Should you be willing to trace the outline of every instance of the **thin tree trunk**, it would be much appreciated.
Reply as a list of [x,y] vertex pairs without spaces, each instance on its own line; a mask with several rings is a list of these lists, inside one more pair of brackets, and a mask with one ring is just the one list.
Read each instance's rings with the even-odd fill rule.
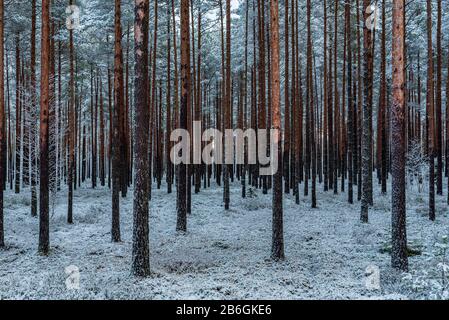
[[[226,78],[226,86],[224,110],[224,129],[231,129],[231,94],[232,96],[231,87],[231,15],[230,0],[226,0]],[[230,168],[226,162],[224,165],[224,204],[225,210],[229,210],[230,206],[230,188],[229,184]],[[224,154],[228,151],[224,150]]]
[[290,193],[290,159],[291,149],[290,136],[291,134],[290,129],[291,125],[290,121],[290,104],[289,97],[290,93],[289,82],[289,66],[290,68],[289,52],[289,0],[285,0],[285,15],[284,19],[285,29],[285,49],[285,76],[284,93],[285,105],[284,126],[285,130],[284,145],[283,168],[283,174],[285,181],[285,193],[288,194]]
[[21,120],[22,116],[21,89],[21,70],[20,35],[21,34],[17,33],[16,42],[16,125],[16,134],[15,167],[15,193],[18,194],[20,193],[21,162],[22,142],[21,144],[22,139]]
[[311,189],[311,204],[312,208],[317,208],[316,189],[316,155],[315,132],[314,98],[313,81],[313,73],[312,69],[313,61],[312,35],[311,26],[311,0],[307,0],[307,64],[308,94],[308,106],[307,106],[309,115],[308,124],[308,134],[310,151],[312,156],[308,165],[308,172],[311,164],[312,191]]
[[[364,91],[363,116],[363,125],[362,129],[363,133],[362,142],[362,194],[361,217],[362,222],[367,223],[368,221],[368,211],[372,196],[372,147],[372,102],[373,92],[372,88],[373,78],[373,33],[366,23],[364,26],[364,75],[363,79]],[[364,8],[368,8],[370,5],[370,0],[364,0]],[[370,18],[369,14],[365,11],[365,22]]]
[[346,26],[345,30],[347,42],[346,44],[347,54],[346,52],[347,60],[347,97],[348,119],[348,132],[347,139],[349,144],[348,147],[348,157],[347,161],[348,173],[348,201],[351,205],[354,202],[353,197],[353,155],[355,152],[353,135],[354,129],[354,106],[352,94],[352,58],[351,15],[351,0],[346,0],[345,6]]
[[[68,122],[68,127],[69,127],[67,135],[68,137],[69,152],[68,167],[68,176],[67,181],[69,190],[68,191],[68,213],[67,220],[69,224],[73,224],[73,199],[74,177],[74,166],[75,158],[74,160],[75,134],[74,112],[75,96],[75,85],[74,62],[74,52],[73,35],[73,31],[71,28],[69,31],[69,44],[70,66],[70,89],[69,87],[70,95],[69,99]],[[73,5],[73,0],[70,0],[70,5]]]
[[4,39],[4,5],[3,0],[0,0],[0,44],[2,44],[0,48],[0,248],[3,248],[5,246],[4,235],[4,212],[3,214],[4,187],[5,183],[4,178],[4,170],[6,170],[3,165],[3,157],[6,157],[6,150],[3,149],[4,143],[3,143],[5,138],[6,140],[4,124],[5,115],[4,100],[4,49],[3,45]]
[[[37,116],[36,71],[36,0],[32,0],[31,27],[31,62],[30,66],[31,78],[31,101],[30,124],[30,172],[31,194],[31,216],[37,216],[37,203],[36,180],[36,176],[37,172],[36,167],[36,144],[37,130],[36,126],[37,122]],[[51,22],[47,21],[48,25]]]
[[437,162],[437,195],[443,195],[443,164],[442,149],[443,147],[442,142],[443,138],[442,117],[442,68],[443,63],[442,46],[442,0],[437,0],[437,49],[437,53],[436,88],[435,111],[436,127],[435,143]]
[[105,177],[105,133],[104,114],[104,110],[103,89],[103,83],[101,73],[100,76],[100,102],[99,106],[100,110],[100,155],[99,162],[100,178],[101,186],[105,186],[106,182]]
[[170,195],[172,193],[173,175],[173,166],[170,159],[170,153],[172,145],[170,140],[170,136],[172,129],[172,114],[171,91],[171,32],[171,7],[167,5],[167,69],[167,81],[166,104],[166,135],[165,140],[166,148],[165,152],[166,172],[167,191]]
[[431,0],[427,0],[427,23],[428,53],[427,76],[427,97],[426,101],[427,117],[427,128],[428,146],[429,150],[428,154],[429,164],[429,217],[431,221],[435,221],[435,176],[434,167],[435,149],[434,108],[434,70],[433,55],[432,32],[432,5]]

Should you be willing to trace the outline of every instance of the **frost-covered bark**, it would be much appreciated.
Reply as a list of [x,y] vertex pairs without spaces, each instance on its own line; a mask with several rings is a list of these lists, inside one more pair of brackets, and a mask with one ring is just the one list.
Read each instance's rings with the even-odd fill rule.
[[345,5],[345,19],[346,23],[345,30],[346,35],[347,63],[347,96],[348,118],[348,159],[347,163],[348,171],[348,201],[351,205],[353,202],[353,154],[355,153],[354,138],[354,103],[352,95],[352,53],[351,20],[351,0],[346,0]]
[[173,166],[170,159],[170,152],[172,145],[170,141],[170,136],[172,128],[172,114],[171,91],[171,32],[171,5],[167,5],[167,64],[167,73],[166,112],[166,133],[165,140],[166,148],[165,152],[166,166],[166,178],[168,193],[171,194],[172,192],[173,176]]
[[[181,78],[181,95],[179,127],[181,129],[187,129],[187,117],[190,86],[190,55],[189,44],[190,40],[189,23],[190,0],[181,0]],[[182,163],[177,166],[178,183],[177,200],[177,224],[176,229],[183,232],[187,232],[187,210],[186,206],[187,186],[187,176],[186,164]]]
[[443,174],[442,141],[443,137],[442,118],[442,72],[443,68],[442,51],[442,0],[437,0],[437,33],[436,37],[437,43],[437,47],[436,51],[437,57],[436,80],[435,110],[436,123],[435,148],[437,160],[437,194],[442,196],[443,192]]
[[324,191],[329,191],[329,161],[328,146],[329,142],[328,138],[329,126],[329,120],[328,82],[328,49],[327,45],[328,37],[327,22],[328,24],[327,9],[327,0],[323,0],[323,4],[324,19],[323,26],[323,83],[324,81],[323,88],[323,112],[324,116],[323,129],[323,161],[324,187]]
[[135,0],[135,22],[134,31],[135,53],[135,79],[134,83],[135,87],[134,95],[135,107],[134,117],[135,135],[134,144],[135,170],[134,183],[133,231],[132,272],[138,276],[146,276],[150,274],[149,251],[149,182],[148,178],[149,168],[149,155],[148,151],[149,131],[149,119],[148,98],[146,90],[148,87],[148,38],[149,16],[149,4],[148,0]]
[[[0,48],[0,248],[4,247],[5,244],[4,239],[4,225],[3,227],[4,219],[3,207],[4,195],[3,186],[5,185],[4,176],[5,178],[4,171],[5,169],[3,163],[4,163],[3,159],[6,155],[6,150],[3,149],[4,144],[3,142],[6,137],[4,133],[6,132],[4,126],[5,122],[4,93],[4,72],[3,68],[4,64],[4,50],[2,45]],[[4,39],[4,5],[3,0],[0,0],[0,43],[3,43]]]
[[[447,75],[446,86],[446,169],[449,173],[449,152],[448,148],[449,144],[449,71]],[[449,204],[449,174],[448,175],[448,185],[447,198]],[[447,65],[449,66],[449,54],[448,57],[448,61]]]
[[40,196],[39,207],[40,211],[39,218],[39,252],[42,254],[48,254],[49,248],[49,175],[49,165],[48,161],[49,151],[49,122],[50,72],[50,0],[42,0],[42,26],[41,49],[41,86],[40,109]]
[[20,91],[21,75],[21,64],[20,41],[20,34],[18,31],[16,37],[15,43],[16,42],[15,58],[16,58],[16,95],[16,125],[15,123],[16,130],[15,134],[16,138],[15,145],[15,192],[16,194],[20,193],[20,187],[21,165],[21,133],[22,135],[21,126],[21,119],[22,115],[21,108],[21,95]]
[[106,182],[105,177],[106,177],[105,168],[105,132],[104,115],[104,111],[103,88],[103,84],[102,77],[103,76],[99,75],[100,87],[100,100],[99,104],[100,112],[100,136],[99,134],[100,142],[100,150],[99,165],[99,169],[100,181],[102,186],[105,186]]
[[427,0],[427,37],[428,43],[427,82],[427,96],[426,100],[427,120],[428,157],[429,159],[429,217],[433,222],[435,219],[435,174],[434,170],[435,148],[435,129],[434,125],[435,121],[434,114],[434,71],[433,54],[432,31],[432,0]]
[[[362,222],[368,222],[368,209],[372,202],[372,123],[373,77],[373,32],[368,28],[368,24],[364,22],[364,56],[363,60],[364,70],[363,82],[364,90],[363,115],[362,140],[362,193],[361,216]],[[371,5],[371,0],[363,0],[363,7],[364,9]],[[371,18],[369,13],[365,11],[364,21],[367,21]]]
[[[230,0],[226,0],[226,53],[226,64],[225,81],[226,85],[224,112],[224,129],[231,129],[231,97],[232,93],[231,84],[231,7]],[[229,210],[230,206],[230,187],[229,183],[231,166],[224,164],[224,204],[225,210]]]
[[37,104],[36,71],[36,0],[32,0],[31,25],[31,43],[30,84],[30,91],[31,89],[30,98],[31,98],[30,105],[30,172],[31,194],[31,205],[30,207],[32,216],[37,216],[37,194],[36,185],[37,183],[36,178],[37,174],[36,159],[36,148],[37,140],[36,142],[37,132]]
[[379,105],[378,120],[379,128],[378,126],[379,143],[377,147],[379,149],[380,155],[378,158],[379,163],[377,164],[380,169],[380,176],[382,188],[382,193],[385,194],[387,193],[387,174],[388,176],[387,167],[387,136],[386,119],[387,91],[386,68],[386,4],[384,0],[382,2],[382,24],[381,47],[381,82],[379,96]]
[[290,96],[289,73],[290,64],[289,55],[289,18],[290,20],[289,11],[289,0],[285,0],[285,12],[284,23],[285,29],[284,33],[285,43],[284,49],[285,53],[285,71],[284,94],[285,104],[284,106],[285,110],[284,115],[285,119],[284,120],[285,135],[284,142],[283,170],[283,174],[285,181],[285,192],[289,195],[291,186],[290,179],[290,172],[291,138],[291,133],[290,126],[291,128],[290,111],[290,105],[289,94]]
[[308,165],[308,170],[312,169],[311,170],[312,187],[311,194],[311,204],[312,208],[317,208],[316,187],[316,175],[317,171],[316,154],[315,133],[315,105],[313,85],[313,51],[312,44],[311,15],[311,1],[307,0],[307,77],[308,81],[307,86],[307,91],[308,101],[307,105],[309,118],[308,125],[308,134],[309,144],[311,155],[310,161]]
[[[258,18],[257,16],[258,26],[258,64],[257,68],[258,78],[258,95],[257,99],[258,103],[257,108],[257,129],[266,129],[266,59],[265,26],[265,10],[264,1],[257,0],[257,10]],[[260,181],[262,184],[262,188],[265,195],[267,192],[267,177],[260,177]]]
[[404,13],[404,0],[393,0],[393,40],[392,45],[393,97],[391,114],[392,146],[391,157],[392,155],[392,254],[391,258],[393,267],[404,271],[408,270],[407,245],[406,227],[405,168],[405,151],[406,147],[405,138],[405,94],[404,86],[406,78],[404,64],[404,30],[405,26]]
[[[68,157],[67,179],[68,187],[68,206],[67,221],[69,224],[73,223],[73,196],[74,180],[75,150],[75,122],[74,112],[75,104],[75,79],[74,50],[74,46],[73,31],[71,28],[69,31],[69,49],[70,71],[69,98],[68,105],[69,103],[68,114],[68,129],[67,134],[69,154]],[[73,5],[73,0],[70,0],[70,5]]]

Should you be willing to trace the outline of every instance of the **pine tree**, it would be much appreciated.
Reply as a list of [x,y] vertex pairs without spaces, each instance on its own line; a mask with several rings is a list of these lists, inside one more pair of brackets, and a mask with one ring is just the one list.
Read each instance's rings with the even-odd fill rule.
[[349,144],[348,153],[348,159],[347,163],[348,169],[348,202],[353,205],[353,156],[355,152],[354,139],[353,140],[354,130],[354,116],[352,90],[352,48],[351,25],[351,0],[346,0],[345,7],[345,17],[346,25],[345,30],[347,42],[346,44],[347,54],[346,52],[347,60],[347,96],[348,118],[348,140]]
[[[4,49],[1,45],[0,52],[0,249],[5,246],[4,235],[4,203],[3,205],[4,197],[4,187],[5,183],[4,178],[4,170],[6,170],[3,165],[3,159],[6,155],[6,150],[3,149],[5,136],[6,128],[4,128],[5,109],[4,104],[5,99],[4,98]],[[0,43],[3,43],[4,39],[4,5],[3,0],[0,0]]]
[[436,217],[435,216],[435,172],[434,168],[435,152],[435,129],[434,125],[435,121],[434,114],[434,70],[433,55],[432,32],[432,5],[431,0],[427,0],[427,33],[428,45],[427,52],[428,50],[427,68],[427,97],[426,101],[427,119],[427,130],[428,148],[429,170],[429,216],[430,220],[434,221]]
[[[364,33],[363,37],[364,45],[363,67],[364,71],[363,82],[364,91],[363,114],[363,124],[362,131],[363,135],[362,140],[362,194],[361,217],[362,222],[367,223],[368,221],[368,209],[371,204],[372,194],[372,107],[373,91],[372,87],[373,83],[373,31],[369,28],[367,22],[364,25]],[[371,5],[370,0],[364,0],[364,8],[367,8]],[[369,12],[366,10],[364,20],[367,21],[371,18]]]
[[42,26],[41,49],[41,87],[40,110],[40,198],[39,241],[39,253],[46,255],[49,251],[49,172],[49,165],[48,161],[49,153],[49,129],[50,125],[49,121],[50,73],[50,4],[51,0],[42,0]]
[[391,153],[392,159],[392,257],[392,266],[402,271],[407,271],[408,267],[407,248],[406,223],[405,172],[405,151],[406,147],[405,138],[405,103],[404,84],[406,79],[404,64],[404,40],[405,34],[404,0],[393,0],[393,32],[392,51],[393,83],[392,119],[392,149]]
[[[190,50],[189,46],[190,40],[190,21],[189,23],[190,0],[181,0],[181,79],[181,92],[180,111],[179,128],[182,129],[187,130],[187,119],[190,85]],[[182,163],[177,166],[178,174],[177,208],[177,231],[186,232],[187,230],[187,212],[186,208],[187,186],[187,172],[186,168],[187,164]]]
[[443,195],[443,156],[442,158],[443,150],[443,146],[442,142],[443,138],[442,115],[442,67],[443,63],[442,44],[442,0],[437,0],[437,46],[437,59],[436,82],[435,109],[436,126],[435,143],[435,151],[437,159],[437,195]]
[[148,179],[149,163],[148,143],[149,139],[149,119],[148,100],[146,92],[148,85],[148,79],[147,75],[148,65],[148,39],[149,17],[149,4],[148,0],[135,0],[135,25],[134,29],[135,43],[135,89],[134,93],[135,107],[134,119],[135,129],[135,139],[134,154],[135,158],[140,160],[135,162],[135,178],[133,217],[134,217],[133,232],[132,270],[135,276],[146,276],[150,274],[149,251],[149,183]]
[[380,145],[376,146],[379,148],[380,154],[378,166],[380,166],[381,170],[381,179],[382,193],[385,194],[387,193],[387,174],[388,176],[387,167],[387,138],[386,117],[387,109],[386,111],[387,103],[387,91],[386,68],[386,4],[384,0],[382,2],[382,24],[381,47],[381,82],[379,96],[379,107],[378,122],[380,125],[378,132]]
[[15,55],[16,61],[16,68],[15,72],[16,76],[16,121],[15,126],[16,130],[15,137],[16,135],[15,148],[15,193],[18,194],[20,193],[21,161],[21,144],[22,138],[21,121],[22,115],[21,92],[21,63],[20,40],[20,34],[21,33],[17,32],[16,39],[16,51]]
[[37,116],[36,71],[36,0],[32,0],[31,25],[31,43],[30,84],[30,88],[31,92],[30,97],[31,98],[30,105],[30,153],[30,172],[31,194],[31,216],[37,216],[37,200],[36,183],[37,185],[36,176],[37,172],[36,168],[36,142],[37,130],[36,126],[37,120]]
[[114,97],[113,120],[113,130],[112,163],[112,219],[111,234],[113,242],[121,242],[120,229],[120,202],[121,180],[121,169],[122,165],[121,160],[121,138],[121,132],[120,128],[121,124],[121,119],[120,115],[124,106],[123,95],[123,59],[121,39],[122,39],[121,14],[121,0],[115,0],[115,42],[114,49],[115,53],[114,66]]
[[[68,157],[67,180],[68,186],[68,209],[67,222],[72,225],[73,222],[73,197],[74,179],[75,171],[74,173],[75,157],[75,140],[74,142],[75,134],[75,119],[74,115],[75,101],[75,73],[74,50],[73,29],[69,29],[69,42],[70,76],[69,92],[68,113],[67,115],[68,119],[68,127],[67,134],[69,154]],[[70,0],[69,4],[73,6],[73,0]]]
[[276,261],[284,259],[283,217],[282,165],[282,149],[281,142],[282,138],[281,125],[280,94],[280,73],[279,62],[280,58],[279,39],[279,7],[278,0],[270,0],[271,30],[270,40],[271,44],[271,61],[272,93],[271,105],[272,115],[272,129],[276,132],[274,136],[276,149],[270,152],[277,152],[279,169],[273,173],[273,196],[272,200],[273,210],[273,224],[272,247],[272,259]]

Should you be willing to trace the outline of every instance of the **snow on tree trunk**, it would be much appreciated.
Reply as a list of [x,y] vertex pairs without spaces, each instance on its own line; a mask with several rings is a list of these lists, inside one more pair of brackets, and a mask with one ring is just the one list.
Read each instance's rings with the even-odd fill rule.
[[405,94],[404,86],[405,82],[404,53],[404,30],[405,26],[404,15],[404,0],[393,0],[393,36],[392,47],[393,97],[391,113],[392,147],[391,153],[392,161],[392,252],[391,261],[394,268],[404,271],[408,270],[407,245],[406,225],[405,168]]
[[[363,79],[364,93],[363,111],[362,142],[362,192],[361,215],[361,221],[367,223],[368,221],[368,209],[371,203],[372,195],[372,108],[373,92],[372,88],[373,80],[373,33],[366,22],[364,25],[364,62],[364,75]],[[371,5],[370,0],[364,0],[363,8],[367,8]],[[364,21],[368,21],[370,18],[369,12],[365,10]]]
[[[4,100],[5,102],[4,95],[4,51],[3,46],[0,49],[0,248],[5,247],[4,236],[4,220],[3,205],[4,197],[3,193],[5,183],[4,178],[4,170],[3,159],[6,155],[6,150],[3,149],[4,144],[3,142],[6,137],[4,133],[6,132],[4,127],[5,121],[4,122],[5,115]],[[0,43],[3,43],[4,39],[4,5],[3,0],[0,0]]]
[[42,5],[42,27],[41,50],[41,87],[40,110],[40,203],[39,234],[39,252],[42,254],[48,254],[49,248],[49,172],[49,165],[48,161],[49,149],[49,119],[50,75],[50,0],[43,0]]
[[147,91],[148,85],[148,77],[147,73],[148,59],[148,39],[149,17],[149,4],[148,0],[135,0],[135,25],[134,29],[135,45],[135,88],[134,95],[135,107],[134,118],[135,134],[134,147],[135,167],[134,187],[133,226],[132,272],[135,276],[146,276],[150,274],[149,251],[149,182],[148,178],[149,166],[149,155],[148,151],[149,131],[149,115]]

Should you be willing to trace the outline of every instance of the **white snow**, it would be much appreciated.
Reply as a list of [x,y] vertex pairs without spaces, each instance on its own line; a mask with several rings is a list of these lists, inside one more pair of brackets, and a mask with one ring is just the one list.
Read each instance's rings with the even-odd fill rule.
[[[188,217],[188,234],[176,234],[176,193],[167,196],[165,188],[153,191],[150,222],[151,277],[146,279],[133,278],[130,273],[132,225],[132,189],[126,199],[121,199],[121,221],[122,243],[114,244],[110,242],[110,191],[106,188],[91,190],[86,186],[76,191],[74,199],[74,225],[66,224],[66,204],[65,191],[60,193],[51,222],[51,253],[47,258],[37,254],[38,232],[38,219],[30,217],[28,189],[17,195],[8,191],[5,197],[5,226],[7,249],[0,252],[0,299],[394,299],[427,298],[426,292],[419,292],[402,280],[403,276],[390,269],[390,255],[381,251],[390,244],[390,196],[382,196],[375,182],[375,206],[370,211],[370,222],[367,226],[359,223],[360,204],[348,205],[346,192],[334,197],[333,192],[323,193],[320,186],[318,196],[319,209],[311,210],[309,199],[303,199],[301,185],[301,204],[297,207],[292,196],[285,196],[285,262],[275,263],[270,260],[271,238],[271,195],[264,195],[258,190],[256,199],[241,199],[240,186],[237,182],[231,187],[231,211],[225,212],[222,206],[222,190],[218,187],[201,191],[199,195],[192,194],[192,215]],[[446,197],[437,197],[437,222],[430,222],[427,217],[427,196],[414,191],[408,198],[408,236],[411,246],[422,250],[422,255],[409,258],[411,273],[437,268],[439,260],[435,258],[435,243],[443,236],[448,234],[448,225]],[[380,267],[380,290],[369,291],[366,286],[366,270],[368,266]],[[80,288],[71,291],[66,285],[67,275],[64,269],[69,266],[77,266],[80,272]]]

